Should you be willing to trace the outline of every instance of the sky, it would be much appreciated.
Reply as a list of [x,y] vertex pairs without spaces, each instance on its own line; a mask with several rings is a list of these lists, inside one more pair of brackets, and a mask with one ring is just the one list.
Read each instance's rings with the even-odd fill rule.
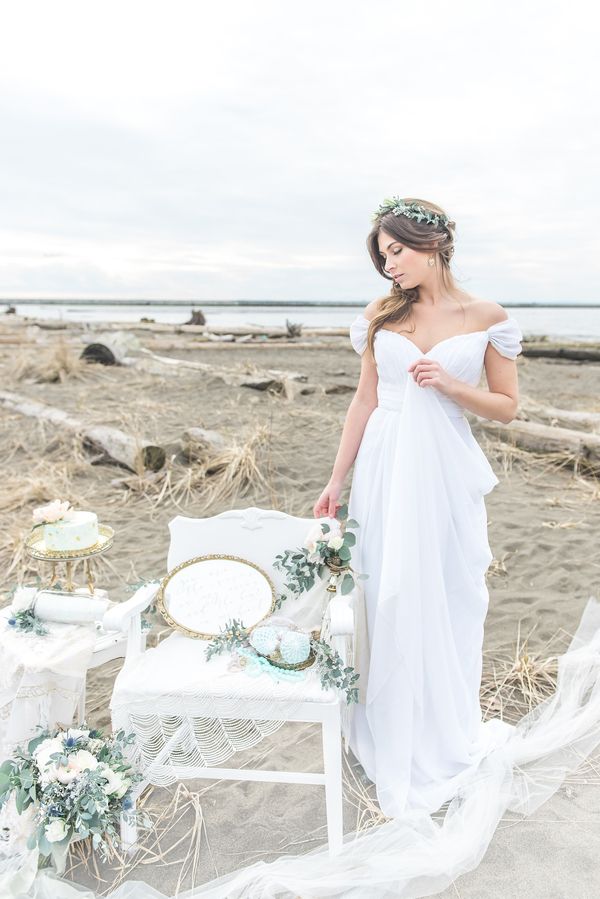
[[384,197],[395,195],[432,200],[458,224],[452,268],[458,284],[474,296],[499,302],[600,301],[600,257],[596,223],[600,197],[600,124],[597,93],[600,71],[591,3],[526,2],[355,0],[226,0],[222,3],[180,0],[37,2],[4,3],[0,31],[0,297],[366,300],[385,294],[388,285],[375,270],[365,248],[372,214]]

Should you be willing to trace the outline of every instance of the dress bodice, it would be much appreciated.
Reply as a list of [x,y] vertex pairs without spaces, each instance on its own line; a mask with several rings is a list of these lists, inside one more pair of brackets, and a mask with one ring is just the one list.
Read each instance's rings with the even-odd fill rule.
[[[522,332],[516,320],[509,316],[503,321],[493,324],[488,329],[455,335],[438,342],[428,352],[423,353],[412,340],[399,332],[384,328],[377,330],[374,342],[375,358],[378,372],[378,398],[380,407],[399,410],[402,405],[405,389],[410,376],[407,370],[410,363],[421,357],[427,357],[438,361],[449,374],[472,386],[478,386],[482,374],[485,352],[489,342],[503,356],[513,359],[522,351]],[[367,346],[367,335],[370,322],[365,316],[359,314],[350,325],[350,340],[357,353],[362,354]],[[436,390],[441,404],[450,417],[463,417],[463,408]]]

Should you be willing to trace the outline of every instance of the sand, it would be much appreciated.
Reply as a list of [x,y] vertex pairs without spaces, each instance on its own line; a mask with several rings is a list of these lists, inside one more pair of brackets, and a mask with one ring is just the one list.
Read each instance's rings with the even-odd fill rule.
[[[92,509],[117,532],[114,546],[99,566],[99,582],[115,599],[128,598],[127,584],[164,574],[169,520],[177,514],[203,516],[245,506],[277,507],[291,514],[310,516],[313,504],[329,478],[346,410],[358,377],[360,360],[345,338],[329,338],[325,347],[316,339],[303,339],[303,347],[278,346],[274,339],[256,347],[193,346],[190,336],[160,334],[139,331],[141,344],[165,355],[223,366],[249,366],[292,370],[308,376],[301,386],[315,391],[289,399],[269,392],[229,386],[217,377],[189,370],[153,374],[131,368],[76,364],[87,333],[76,324],[56,332],[7,316],[0,324],[0,373],[4,389],[59,407],[91,422],[113,425],[166,446],[170,459],[167,475],[143,479],[112,465],[93,461],[77,440],[51,426],[0,408],[3,475],[0,493],[3,590],[35,574],[19,551],[34,506],[59,495],[82,507]],[[600,512],[598,481],[545,459],[513,451],[489,440],[472,417],[473,428],[501,481],[487,499],[490,544],[495,557],[488,576],[490,599],[484,645],[486,665],[512,654],[519,626],[521,637],[529,636],[529,650],[543,656],[563,651],[590,595],[599,595],[597,540]],[[440,895],[472,897],[516,897],[526,889],[530,897],[595,896],[600,787],[597,771],[587,767],[527,822],[503,821],[481,866]],[[200,798],[203,821],[196,872],[185,874],[185,888],[260,858],[273,858],[285,851],[302,852],[324,842],[324,804],[319,787],[204,782],[185,785]],[[181,460],[179,441],[185,427],[216,429],[230,442],[243,443],[262,425],[264,442],[255,458],[265,481],[207,507],[204,490],[183,490],[186,467]],[[600,411],[600,364],[518,358],[521,394],[558,408]],[[313,771],[320,766],[320,736],[313,726],[288,725],[251,752],[270,768],[297,760]],[[89,676],[89,720],[107,727],[109,690],[120,663],[112,663]],[[176,890],[181,864],[165,867],[156,860],[124,871],[127,878],[145,879],[170,895]],[[54,383],[35,382],[35,371],[55,359],[61,342],[75,370]],[[90,866],[78,865],[69,876],[101,890]],[[346,801],[345,830],[357,827],[357,810],[353,801]],[[163,840],[190,831],[191,811]],[[157,789],[147,802],[156,810],[170,799]],[[169,632],[165,623],[155,619],[152,641]],[[115,865],[104,868],[104,889],[115,879]],[[180,847],[171,860],[181,860],[186,853]]]

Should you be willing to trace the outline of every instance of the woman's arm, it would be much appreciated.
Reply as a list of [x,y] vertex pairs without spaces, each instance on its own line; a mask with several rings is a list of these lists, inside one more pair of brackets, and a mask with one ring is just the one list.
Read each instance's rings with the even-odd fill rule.
[[378,378],[376,366],[367,347],[362,355],[360,379],[355,394],[348,408],[338,450],[332,472],[331,480],[343,484],[350,469],[355,460],[368,419],[378,403],[377,394],[377,386]]
[[489,343],[484,357],[484,361],[488,390],[474,387],[451,376],[443,369],[439,363],[425,357],[418,360],[410,366],[409,370],[418,384],[424,387],[433,386],[467,410],[487,419],[508,423],[514,419],[518,408],[518,382],[516,361],[503,356]]
[[355,394],[349,405],[344,424],[338,450],[329,482],[313,507],[315,517],[325,516],[334,517],[339,505],[338,500],[343,488],[346,477],[357,455],[367,422],[378,402],[377,395],[377,387],[378,377],[376,364],[367,347],[362,354],[360,378]]

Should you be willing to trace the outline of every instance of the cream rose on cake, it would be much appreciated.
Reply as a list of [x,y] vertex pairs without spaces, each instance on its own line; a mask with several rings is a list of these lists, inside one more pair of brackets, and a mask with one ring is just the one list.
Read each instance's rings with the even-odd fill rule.
[[43,533],[45,548],[50,551],[63,552],[82,550],[95,546],[99,539],[98,519],[94,512],[72,509],[69,502],[63,501],[57,499],[47,505],[39,507],[33,510],[34,527],[43,527]]

